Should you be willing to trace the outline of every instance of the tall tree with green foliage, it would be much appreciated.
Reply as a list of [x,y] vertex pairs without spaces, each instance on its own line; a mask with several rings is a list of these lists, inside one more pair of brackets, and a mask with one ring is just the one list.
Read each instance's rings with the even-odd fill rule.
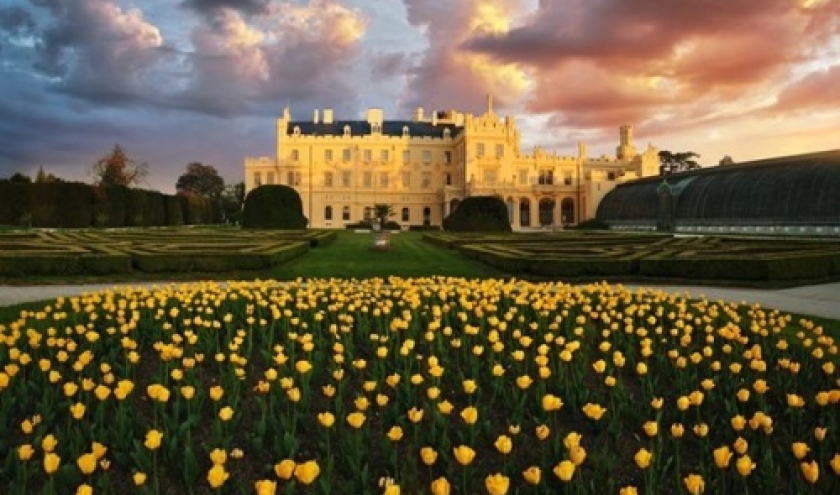
[[385,230],[386,224],[389,218],[395,215],[395,212],[393,206],[389,204],[374,204],[374,215],[377,220],[379,224],[380,230]]
[[220,196],[222,209],[225,221],[237,224],[241,223],[242,219],[242,211],[245,199],[245,186],[243,181],[234,184],[226,185]]
[[188,163],[186,172],[179,177],[176,183],[176,189],[179,194],[195,194],[210,199],[219,200],[225,189],[225,183],[215,167],[197,162]]
[[698,153],[690,151],[686,152],[672,152],[667,150],[663,150],[659,152],[660,163],[660,175],[667,175],[675,173],[696,170],[702,168],[694,158],[698,158],[701,156]]
[[148,174],[148,164],[144,162],[140,163],[133,160],[128,156],[120,145],[115,145],[114,149],[108,154],[99,159],[93,166],[91,172],[95,185],[106,186],[123,186],[128,187],[138,185],[144,181]]

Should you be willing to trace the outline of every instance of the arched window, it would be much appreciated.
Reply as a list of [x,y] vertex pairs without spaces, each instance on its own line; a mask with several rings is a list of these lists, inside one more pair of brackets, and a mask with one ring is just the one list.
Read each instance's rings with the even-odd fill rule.
[[530,226],[530,200],[527,198],[521,198],[519,204],[520,226],[525,227]]
[[566,198],[561,201],[561,220],[564,225],[576,223],[575,212],[575,208],[574,201],[570,198]]
[[332,206],[328,205],[326,205],[324,211],[324,220],[328,221],[332,221],[333,211]]
[[542,198],[539,203],[539,215],[540,225],[543,226],[554,225],[554,213],[555,203],[554,199],[550,198]]
[[402,136],[404,137],[408,137],[409,135],[409,130],[408,126],[403,126],[402,131]]
[[345,137],[347,137],[351,135],[350,127],[349,125],[345,125],[343,129],[343,133]]

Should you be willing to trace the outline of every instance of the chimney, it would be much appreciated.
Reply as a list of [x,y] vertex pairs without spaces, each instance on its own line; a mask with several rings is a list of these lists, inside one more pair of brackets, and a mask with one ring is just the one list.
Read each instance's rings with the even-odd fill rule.
[[422,107],[418,107],[415,109],[414,120],[417,122],[422,122],[424,117],[424,111]]
[[432,125],[435,126],[437,125],[437,119],[438,113],[437,111],[433,111],[432,114]]
[[333,122],[333,110],[331,109],[324,109],[323,114],[323,123],[326,124],[332,124]]
[[316,124],[320,123],[319,122],[319,110],[317,109],[314,110],[313,122]]

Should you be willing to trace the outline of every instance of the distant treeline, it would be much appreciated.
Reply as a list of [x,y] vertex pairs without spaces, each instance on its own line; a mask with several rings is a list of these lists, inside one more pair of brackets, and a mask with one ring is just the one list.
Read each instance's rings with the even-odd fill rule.
[[220,205],[210,200],[196,195],[167,195],[159,192],[116,186],[99,187],[87,184],[70,182],[20,183],[0,179],[0,225],[54,228],[119,227],[170,226],[217,223],[221,220]]

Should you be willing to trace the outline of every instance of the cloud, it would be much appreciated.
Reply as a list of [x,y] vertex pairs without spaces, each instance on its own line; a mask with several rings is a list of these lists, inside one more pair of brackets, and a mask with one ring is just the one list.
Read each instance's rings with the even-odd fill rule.
[[404,101],[407,110],[416,106],[432,105],[436,109],[456,108],[465,111],[480,111],[484,109],[487,94],[493,94],[500,107],[515,102],[528,89],[528,75],[513,62],[494,63],[486,54],[463,49],[462,44],[472,36],[506,32],[510,28],[511,20],[523,11],[527,2],[520,0],[466,0],[459,2],[430,2],[423,0],[404,0],[409,22],[424,32],[429,42],[429,46],[409,72]]
[[637,122],[704,103],[707,107],[700,114],[715,115],[718,106],[735,102],[766,86],[783,84],[791,65],[808,60],[813,46],[827,40],[837,30],[838,2],[803,2],[800,6],[788,0],[766,0],[758,4],[750,0],[709,0],[701,2],[674,2],[666,0],[642,0],[631,2],[616,0],[542,0],[537,11],[509,30],[476,34],[463,42],[463,48],[487,56],[497,63],[519,64],[530,69],[534,82],[533,91],[528,94],[527,109],[536,112],[562,112],[561,120],[567,125],[590,126],[614,125],[624,119]]
[[18,38],[32,35],[35,31],[36,25],[34,18],[30,12],[18,6],[9,6],[7,7],[0,7],[0,31],[10,38]]
[[840,108],[840,65],[836,65],[808,74],[787,86],[778,96],[776,103],[772,106],[771,110],[803,112],[810,112],[814,110],[833,109]]

